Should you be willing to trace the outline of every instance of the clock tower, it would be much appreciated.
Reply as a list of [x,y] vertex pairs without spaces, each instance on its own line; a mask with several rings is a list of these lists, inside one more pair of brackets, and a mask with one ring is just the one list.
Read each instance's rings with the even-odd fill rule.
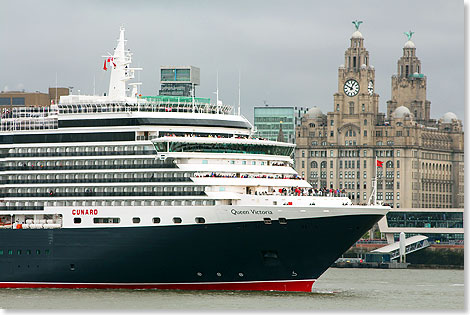
[[410,31],[403,33],[409,38],[405,44],[403,50],[403,56],[397,61],[397,75],[392,75],[392,83],[391,100],[387,101],[387,114],[389,118],[396,108],[403,106],[407,107],[414,116],[414,120],[425,125],[430,119],[430,101],[426,100],[426,76],[422,75],[421,62],[417,57],[415,44],[410,40],[414,32]]
[[363,21],[354,21],[355,30],[350,39],[350,46],[345,52],[344,64],[339,67],[338,72],[338,90],[334,95],[334,107],[333,112],[328,113],[328,125],[331,129],[329,133],[330,137],[329,141],[341,145],[358,145],[371,144],[373,127],[383,115],[378,114],[379,95],[375,93],[375,69],[370,63],[369,53],[364,46],[364,38],[358,28]]

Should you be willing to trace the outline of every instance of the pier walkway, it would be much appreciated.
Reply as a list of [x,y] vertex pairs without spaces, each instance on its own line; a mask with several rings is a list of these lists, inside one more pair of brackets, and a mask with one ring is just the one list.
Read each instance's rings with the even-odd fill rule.
[[[405,239],[405,254],[408,254],[430,246],[428,241],[428,237],[423,235],[418,235]],[[390,259],[395,259],[399,258],[400,254],[400,242],[395,242],[395,243],[376,249],[370,252],[375,253],[390,254]]]

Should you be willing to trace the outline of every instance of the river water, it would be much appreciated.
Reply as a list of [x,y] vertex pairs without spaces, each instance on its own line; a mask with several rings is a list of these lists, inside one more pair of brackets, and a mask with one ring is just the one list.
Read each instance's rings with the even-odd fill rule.
[[293,310],[316,311],[407,311],[463,311],[466,307],[464,292],[464,270],[429,270],[415,269],[395,270],[373,269],[351,269],[331,268],[314,284],[313,293],[263,292],[148,290],[108,290],[86,289],[0,289],[0,309],[29,309],[121,310],[125,311],[146,310],[171,310],[190,311],[213,310],[239,310],[250,311],[263,310],[288,311]]

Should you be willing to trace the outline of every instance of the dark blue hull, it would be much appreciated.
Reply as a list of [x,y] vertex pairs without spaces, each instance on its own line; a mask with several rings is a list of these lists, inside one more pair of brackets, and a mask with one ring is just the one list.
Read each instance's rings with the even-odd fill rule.
[[37,230],[0,230],[0,281],[5,287],[12,283],[32,283],[129,284],[222,283],[315,280],[343,253],[382,217],[381,215],[357,215],[310,219],[291,219],[284,225],[275,220],[270,224],[258,222],[120,228],[93,228]]

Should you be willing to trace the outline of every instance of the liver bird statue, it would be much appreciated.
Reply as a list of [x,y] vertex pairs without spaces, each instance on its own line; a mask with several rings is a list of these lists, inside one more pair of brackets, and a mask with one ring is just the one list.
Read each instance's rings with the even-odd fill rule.
[[408,32],[404,32],[404,33],[408,38],[408,40],[411,40],[412,35],[416,32],[412,32],[411,30]]
[[351,22],[355,25],[356,30],[358,30],[361,23],[363,23],[363,21],[360,21],[356,20]]

